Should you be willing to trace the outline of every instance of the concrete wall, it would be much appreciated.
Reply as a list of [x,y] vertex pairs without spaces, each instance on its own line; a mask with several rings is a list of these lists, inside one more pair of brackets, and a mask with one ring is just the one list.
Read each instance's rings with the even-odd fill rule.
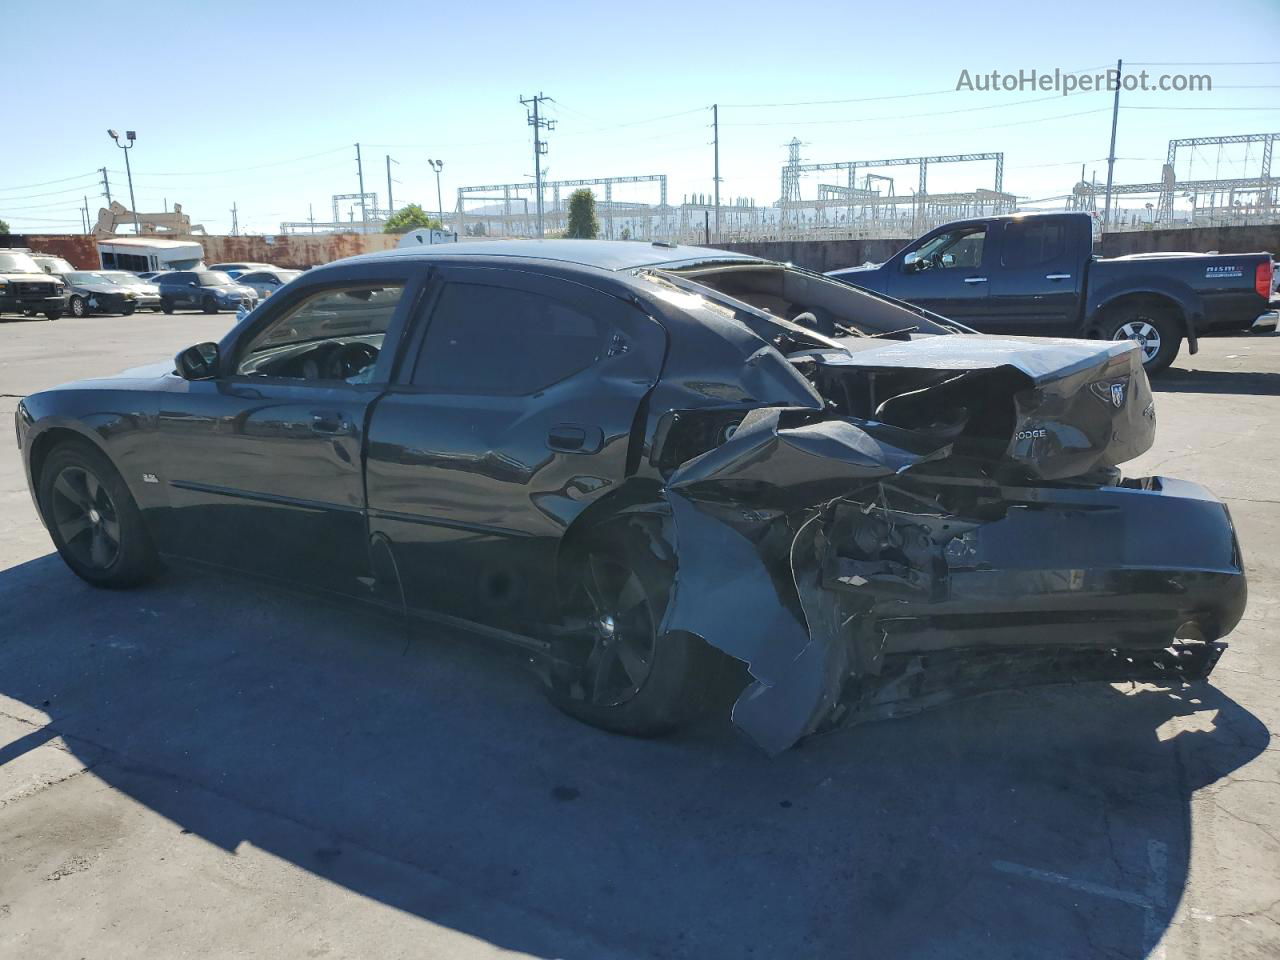
[[[262,237],[199,236],[192,238],[204,245],[206,263],[252,260],[299,269],[358,254],[394,248],[400,238],[383,234],[338,233],[334,234],[297,234]],[[1280,225],[1170,229],[1107,234],[1101,246],[1105,256],[1162,251],[1222,252],[1227,253],[1267,251],[1280,256]],[[897,239],[826,240],[822,241],[791,240],[720,244],[723,248],[788,262],[821,272],[887,259],[912,238]],[[35,235],[23,237],[0,237],[0,246],[27,246],[36,251],[58,254],[84,270],[98,267],[95,237],[79,235]]]
[[1121,232],[1106,235],[1103,239],[1102,249],[1105,256],[1118,256],[1137,253],[1156,252],[1205,252],[1215,251],[1226,253],[1269,252],[1280,257],[1280,224],[1251,226],[1210,227]]

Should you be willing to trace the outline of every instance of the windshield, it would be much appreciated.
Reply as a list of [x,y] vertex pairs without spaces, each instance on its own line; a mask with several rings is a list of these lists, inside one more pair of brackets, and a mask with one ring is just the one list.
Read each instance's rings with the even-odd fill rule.
[[37,263],[29,254],[16,252],[0,252],[0,272],[41,274],[43,272]]
[[49,256],[34,256],[33,258],[41,268],[48,272],[60,274],[65,274],[74,271],[75,268],[67,261],[59,257]]
[[96,274],[115,283],[128,285],[142,282],[138,276],[126,271],[104,271]]
[[67,280],[74,284],[80,284],[98,282],[114,283],[118,282],[107,274],[94,271],[76,271],[66,275]]
[[198,273],[199,285],[207,287],[222,286],[227,286],[232,285],[233,281],[229,275],[220,271],[207,271]]

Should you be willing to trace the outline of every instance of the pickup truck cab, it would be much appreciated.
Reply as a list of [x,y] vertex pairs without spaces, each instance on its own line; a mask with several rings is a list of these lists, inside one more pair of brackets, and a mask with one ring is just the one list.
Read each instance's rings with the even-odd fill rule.
[[909,244],[882,264],[835,270],[828,276],[920,306],[986,333],[1135,340],[1140,345],[1149,374],[1165,368],[1177,355],[1184,339],[1194,354],[1200,335],[1247,329],[1268,309],[1273,276],[1272,257],[1267,253],[1211,255],[1178,254],[1106,259],[1093,255],[1092,219],[1085,213],[1015,215],[957,221],[941,226]]

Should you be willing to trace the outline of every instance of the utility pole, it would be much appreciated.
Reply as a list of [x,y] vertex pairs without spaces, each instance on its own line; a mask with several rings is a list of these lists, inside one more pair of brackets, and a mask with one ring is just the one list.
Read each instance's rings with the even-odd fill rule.
[[1109,228],[1111,215],[1112,193],[1118,118],[1118,112],[1122,75],[1122,60],[1118,60],[1116,71],[1116,86],[1114,99],[1110,143],[1103,222],[1102,227],[1104,231]]
[[355,145],[359,187],[361,212],[362,212],[362,233],[366,229],[367,221],[367,212],[365,198],[365,193],[360,144],[356,143]]
[[528,108],[528,124],[534,128],[534,143],[537,232],[539,239],[544,236],[541,156],[547,152],[547,143],[541,139],[541,130],[545,129],[549,132],[555,128],[555,121],[540,117],[539,108],[541,101],[554,99],[539,93],[531,98],[520,98],[520,103]]
[[89,209],[87,195],[83,197],[84,201],[84,205],[82,209],[83,213],[84,232],[87,236],[89,232],[90,221],[89,223]]
[[309,204],[309,219],[311,226],[311,233],[314,234],[315,232],[315,224],[313,208],[313,204]]
[[104,167],[99,169],[101,169],[104,192],[108,207],[111,203],[111,197],[109,181],[107,168]]
[[395,211],[392,188],[391,165],[393,161],[389,154],[386,157],[387,192],[388,200],[388,216],[393,215]]
[[237,205],[234,201],[230,212],[232,217],[231,230],[231,236],[238,236],[238,216]]
[[719,242],[720,236],[720,184],[721,180],[719,170],[718,110],[718,104],[713,104],[712,108],[713,114],[714,146],[714,172],[713,176],[715,215],[715,231],[716,241]]

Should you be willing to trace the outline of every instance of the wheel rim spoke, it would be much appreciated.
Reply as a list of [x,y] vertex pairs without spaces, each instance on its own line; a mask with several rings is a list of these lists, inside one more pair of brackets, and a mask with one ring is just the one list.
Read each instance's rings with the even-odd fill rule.
[[616,651],[617,659],[632,685],[633,689],[638,689],[648,675],[650,669],[648,660],[635,645],[635,641],[627,637],[622,637],[617,639],[613,646]]
[[54,491],[64,498],[71,505],[86,513],[91,504],[85,490],[77,489],[78,485],[72,482],[72,471],[63,471],[56,479],[53,487]]
[[587,672],[590,677],[590,698],[597,703],[603,702],[607,699],[610,678],[618,661],[617,646],[601,641],[596,643],[588,660]]
[[64,541],[69,543],[92,528],[92,523],[86,513],[79,513],[74,516],[58,523],[58,529]]
[[108,566],[111,560],[111,546],[105,533],[99,525],[93,529],[89,553],[91,562],[96,566],[102,568]]

